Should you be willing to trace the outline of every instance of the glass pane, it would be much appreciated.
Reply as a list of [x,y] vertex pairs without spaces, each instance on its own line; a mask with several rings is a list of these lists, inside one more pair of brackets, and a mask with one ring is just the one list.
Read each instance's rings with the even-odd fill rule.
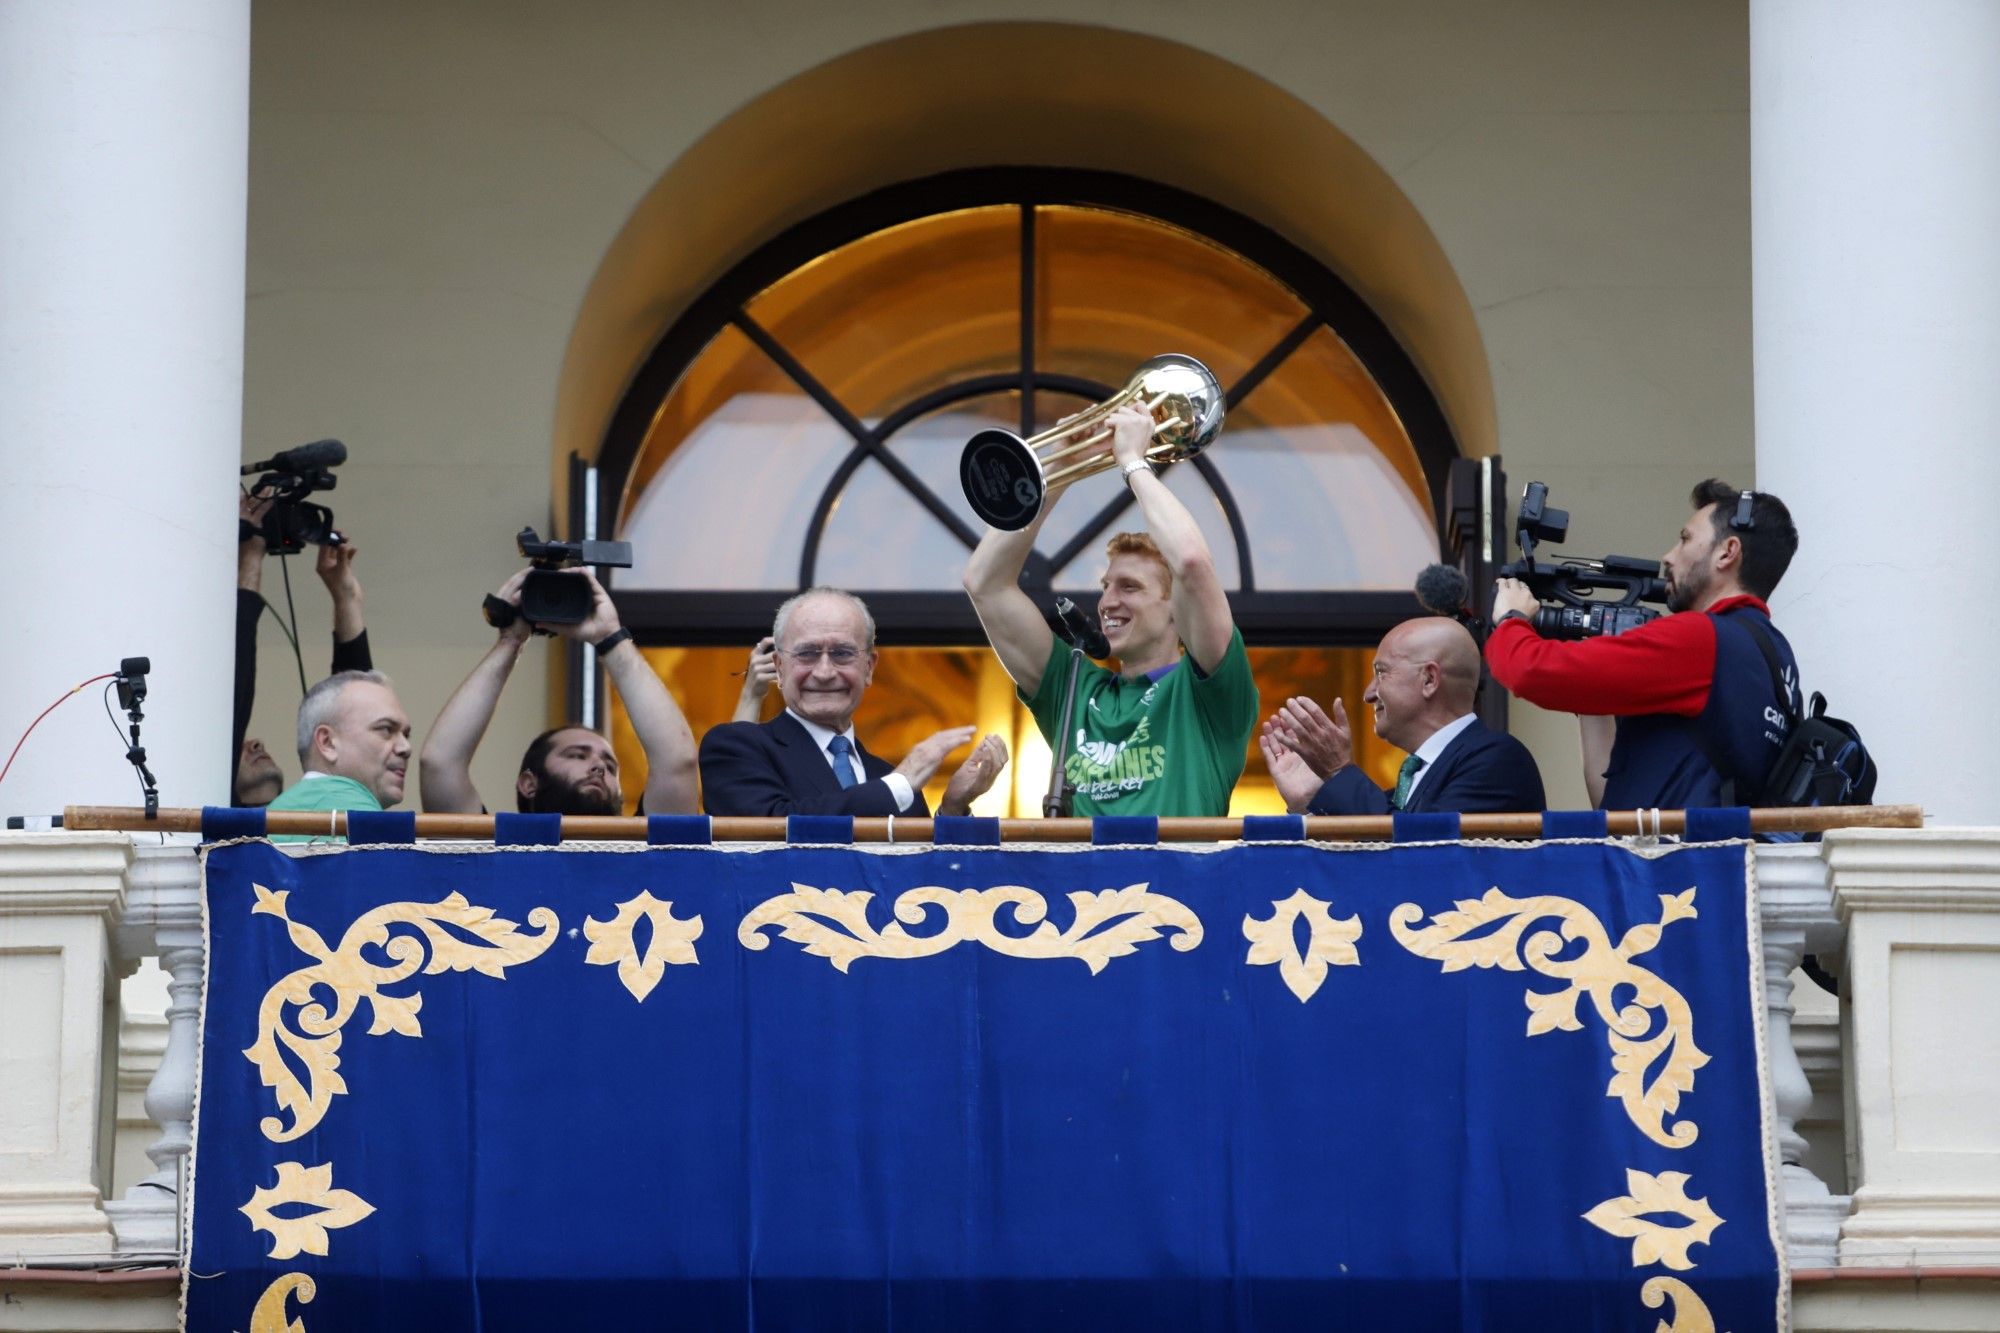
[[[1185,461],[1166,470],[1161,476],[1170,491],[1190,510],[1203,534],[1223,587],[1234,590],[1240,587],[1240,571],[1234,539],[1224,509],[1199,472]],[[1057,588],[1095,587],[1105,569],[1104,545],[1115,532],[1144,530],[1144,517],[1136,502],[1107,529],[1100,539],[1090,544],[1055,575],[1054,583]],[[1124,488],[1123,479],[1114,472],[1087,479],[1062,498],[1056,515],[1072,518],[1077,528]],[[1091,500],[1073,515],[1062,513],[1087,497]],[[1258,546],[1252,542],[1252,560],[1257,560]],[[1055,545],[1044,543],[1044,552],[1054,552]]]
[[[973,724],[984,734],[999,731],[1009,742],[1011,764],[999,783],[975,804],[974,813],[1007,817],[1037,817],[1047,788],[1049,751],[991,652],[983,649],[891,648],[882,650],[876,673],[855,724],[868,749],[894,763],[923,737],[945,726]],[[1356,760],[1376,783],[1391,787],[1404,754],[1375,737],[1362,698],[1373,652],[1359,649],[1251,649],[1249,655],[1266,717],[1294,695],[1309,696],[1328,708],[1336,695],[1344,699],[1355,733]],[[644,654],[680,703],[697,737],[731,718],[739,695],[748,649],[742,648],[649,648]],[[1231,801],[1231,816],[1283,812],[1253,737],[1244,773]],[[624,774],[628,808],[644,789],[644,758],[614,690],[610,697],[611,736]],[[925,791],[935,809],[952,764]],[[783,705],[775,690],[765,700],[761,718],[773,717]]]
[[1286,287],[1236,254],[1194,234],[1151,219],[1098,209],[1050,206],[1037,209],[1037,370],[1087,376],[1122,387],[1142,361],[1166,352],[1181,352],[1203,361],[1227,389],[1305,317],[1308,309]]
[[634,545],[634,567],[618,579],[627,588],[720,589],[796,587],[801,550],[821,493],[854,441],[742,334],[727,327],[695,361],[650,425],[618,535]]
[[[970,550],[877,460],[870,459],[855,472],[840,496],[823,537],[814,581],[842,587],[881,590],[923,590],[955,587]],[[1013,391],[976,397],[916,419],[885,442],[891,453],[908,467],[976,534],[984,529],[963,496],[958,473],[960,452],[972,435],[991,426],[1019,428],[1019,393]]]
[[932,390],[973,375],[1018,371],[1020,338],[1020,207],[1005,205],[937,215],[884,230],[833,251],[778,281],[744,308],[858,419],[877,419]]
[[1206,456],[1226,479],[1243,515],[1259,589],[1276,591],[1338,588],[1407,590],[1422,566],[1437,559],[1437,539],[1421,468],[1403,427],[1365,369],[1332,331],[1321,327],[1237,407]]

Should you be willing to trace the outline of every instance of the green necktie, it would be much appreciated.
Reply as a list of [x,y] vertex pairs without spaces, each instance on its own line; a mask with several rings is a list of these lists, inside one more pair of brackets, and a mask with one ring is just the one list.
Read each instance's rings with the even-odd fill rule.
[[1403,763],[1399,771],[1396,786],[1390,798],[1390,804],[1396,811],[1404,808],[1417,773],[1426,765],[1424,760],[1412,754]]

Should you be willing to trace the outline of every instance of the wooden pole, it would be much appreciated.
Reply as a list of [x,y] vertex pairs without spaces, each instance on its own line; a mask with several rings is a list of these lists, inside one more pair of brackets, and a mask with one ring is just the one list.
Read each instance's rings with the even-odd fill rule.
[[[1818,832],[1847,827],[1922,828],[1924,812],[1916,805],[1761,809],[1751,811],[1751,827],[1755,833]],[[64,815],[65,829],[153,832],[200,832],[201,811],[193,809],[163,809],[150,821],[138,807],[69,806]],[[1003,843],[1088,843],[1092,821],[1082,818],[999,820]],[[1308,839],[1330,841],[1388,841],[1393,829],[1387,816],[1307,817],[1305,824]],[[648,821],[637,817],[567,816],[562,825],[564,841],[644,841]],[[1464,814],[1459,822],[1462,839],[1540,839],[1541,814]],[[1242,820],[1232,818],[1179,818],[1159,820],[1160,842],[1223,842],[1242,838]],[[931,819],[857,818],[853,838],[858,843],[930,843],[934,826]],[[345,837],[344,812],[267,812],[265,825],[269,834]],[[491,840],[495,819],[489,815],[417,814],[416,831],[419,837]],[[1680,834],[1686,829],[1685,811],[1607,812],[1609,835]],[[713,818],[710,829],[715,842],[783,842],[787,823],[781,818]]]

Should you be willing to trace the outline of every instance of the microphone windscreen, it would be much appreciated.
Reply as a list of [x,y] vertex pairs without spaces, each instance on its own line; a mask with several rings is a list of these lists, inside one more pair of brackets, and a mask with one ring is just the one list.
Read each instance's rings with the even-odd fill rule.
[[1422,570],[1416,580],[1415,591],[1418,600],[1426,609],[1437,615],[1456,618],[1465,606],[1469,593],[1469,584],[1463,573],[1456,568],[1441,564],[1432,564]]
[[300,471],[317,470],[340,465],[347,460],[347,449],[342,441],[335,439],[325,439],[289,449],[277,456],[279,466],[287,470]]

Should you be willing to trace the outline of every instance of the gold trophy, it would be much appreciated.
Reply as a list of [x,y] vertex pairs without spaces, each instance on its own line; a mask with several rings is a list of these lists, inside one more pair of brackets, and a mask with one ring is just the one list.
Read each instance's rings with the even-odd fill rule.
[[1180,461],[1201,452],[1221,430],[1224,418],[1224,392],[1212,373],[1193,357],[1169,353],[1144,362],[1119,393],[1046,431],[1025,439],[1000,427],[983,430],[970,439],[961,456],[961,484],[972,509],[990,526],[1014,532],[1026,527],[1040,514],[1050,488],[1112,468],[1117,463],[1110,446],[1113,430],[1104,422],[1114,411],[1131,402],[1150,412],[1156,425],[1145,458],[1156,464]]

